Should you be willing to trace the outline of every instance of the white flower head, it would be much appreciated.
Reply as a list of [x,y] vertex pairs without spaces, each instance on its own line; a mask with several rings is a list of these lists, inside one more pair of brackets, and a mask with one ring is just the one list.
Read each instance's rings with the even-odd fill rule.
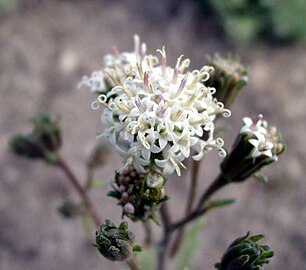
[[[196,161],[201,159],[205,153],[214,148],[219,149],[220,155],[224,156],[223,142],[221,138],[214,138],[214,120],[219,113],[229,117],[231,111],[224,109],[223,103],[219,102],[212,96],[216,89],[203,85],[208,78],[211,67],[205,66],[200,69],[189,72],[184,72],[190,63],[190,59],[184,59],[180,55],[174,68],[167,65],[166,49],[158,50],[161,55],[161,64],[158,64],[158,58],[153,55],[146,55],[145,49],[139,52],[139,43],[136,37],[134,58],[130,55],[125,55],[126,59],[130,56],[127,66],[122,65],[123,60],[117,62],[111,57],[107,57],[109,66],[105,73],[112,78],[114,87],[104,95],[100,95],[97,101],[104,105],[102,120],[105,126],[104,136],[114,145],[126,165],[131,165],[138,171],[142,172],[151,166],[161,168],[165,174],[170,174],[175,171],[179,176],[181,167],[185,168],[183,161],[190,156],[192,151],[196,151],[193,157]],[[123,59],[123,54],[117,54],[117,59]]]
[[113,54],[109,54],[105,55],[103,60],[104,64],[102,70],[93,72],[90,77],[84,76],[78,86],[78,88],[83,86],[87,86],[91,92],[100,94],[108,91],[109,87],[113,87],[117,85],[125,79],[133,74],[137,68],[137,60],[143,58],[146,54],[146,44],[144,43],[140,44],[140,40],[138,35],[134,35],[134,52],[120,52],[116,46],[113,46]]
[[283,151],[283,146],[280,141],[280,136],[275,127],[269,127],[267,122],[263,120],[263,115],[259,114],[254,121],[247,117],[243,118],[244,125],[239,133],[248,133],[254,135],[247,141],[254,147],[251,154],[251,157],[256,158],[260,156],[266,156],[273,159],[277,160],[277,155]]

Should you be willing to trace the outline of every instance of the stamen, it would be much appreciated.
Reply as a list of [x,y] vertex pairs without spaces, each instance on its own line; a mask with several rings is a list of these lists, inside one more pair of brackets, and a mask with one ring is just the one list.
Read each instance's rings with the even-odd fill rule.
[[100,105],[100,103],[96,100],[91,103],[91,107],[94,111],[95,110],[99,109]]
[[163,95],[159,94],[157,96],[157,102],[158,104],[163,101],[164,101]]
[[124,103],[117,103],[117,107],[123,112],[126,114],[127,114],[131,111],[130,110]]
[[212,87],[208,87],[210,94],[213,95],[216,93],[216,88]]
[[139,56],[140,39],[138,35],[135,34],[134,37],[134,51],[137,57],[138,56]]
[[141,58],[143,59],[145,56],[147,51],[147,47],[145,43],[142,43],[141,46]]
[[141,142],[145,148],[149,150],[150,149],[150,145],[147,140],[143,133],[139,132],[138,136]]
[[199,90],[199,94],[198,99],[200,100],[206,97],[208,92],[207,88],[205,87],[201,87]]
[[181,64],[178,70],[179,70],[179,73],[184,73],[184,70],[188,67],[190,63],[190,59],[186,58],[188,59],[184,59]]
[[191,125],[196,125],[201,124],[202,125],[206,124],[209,120],[210,119],[202,116],[200,119],[193,121],[190,122]]
[[263,119],[263,115],[261,114],[259,114],[256,118],[252,125],[253,128],[255,128],[258,123]]
[[227,118],[231,116],[231,111],[227,109],[224,109],[222,113],[223,117]]
[[177,80],[179,67],[181,60],[183,56],[182,54],[181,56],[177,58],[176,66],[175,67],[173,77],[171,83],[175,84]]
[[147,71],[145,72],[144,73],[144,90],[145,92],[149,92],[150,88],[149,87],[149,82],[148,81],[149,77],[149,73]]
[[139,129],[143,131],[144,129],[145,131],[145,125],[142,123],[138,123],[138,125]]
[[136,98],[135,103],[140,112],[144,112],[145,110],[143,104],[142,104],[140,99],[138,98]]
[[167,61],[166,57],[165,46],[164,47],[163,45],[162,50],[157,50],[157,52],[161,53],[162,57],[162,75],[164,79],[166,75],[166,67],[167,63],[166,59]]
[[141,61],[140,63],[138,60],[137,65],[137,66],[139,74],[140,77],[144,77],[143,72]]
[[188,77],[189,73],[189,71],[181,81],[180,85],[176,94],[175,97],[178,97],[180,95],[184,88],[187,82]]
[[133,95],[130,90],[125,87],[122,88],[122,89],[125,94],[126,94],[130,99]]
[[114,71],[114,70],[109,69],[104,72],[106,72],[105,76],[106,74],[112,82],[113,81],[114,84],[116,85],[120,85],[120,84],[116,77],[115,78],[115,74],[110,74],[115,72]]
[[103,94],[102,94],[98,96],[97,101],[101,104],[105,104],[107,100],[107,97]]
[[190,107],[192,105],[196,98],[196,95],[191,95],[187,100],[184,105],[186,107]]
[[175,158],[171,157],[170,160],[176,171],[179,177],[180,175],[181,177],[181,174],[180,169],[178,165],[174,159]]
[[218,151],[219,156],[223,158],[226,157],[227,154],[225,150],[226,149],[220,148]]
[[165,113],[167,108],[166,109],[163,105],[160,109],[160,111],[156,114],[160,117],[163,117]]
[[187,89],[191,90],[195,88],[196,85],[199,81],[201,77],[200,76],[199,72],[195,72],[193,80],[187,87]]
[[215,111],[209,113],[208,115],[211,116],[216,115],[220,113],[224,113],[222,112],[227,111],[225,112],[225,116],[226,118],[229,112],[230,114],[230,111],[229,110],[225,110],[224,108],[224,104],[221,102],[217,102],[217,100],[215,97],[214,101],[217,106],[218,106],[215,110]]
[[206,70],[205,72],[201,72],[200,75],[201,80],[204,82],[208,80],[210,76],[210,75]]
[[179,111],[175,113],[171,116],[171,120],[173,121],[177,121],[180,117],[182,115],[182,111]]

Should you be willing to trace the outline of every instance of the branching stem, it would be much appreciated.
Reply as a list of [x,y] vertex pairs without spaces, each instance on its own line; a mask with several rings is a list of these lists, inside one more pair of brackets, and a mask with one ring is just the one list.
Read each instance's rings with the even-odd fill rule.
[[[62,169],[62,170],[66,175],[72,185],[76,190],[82,199],[84,203],[88,213],[96,227],[99,227],[102,223],[102,222],[98,214],[94,208],[90,198],[88,195],[87,190],[88,192],[87,185],[86,185],[85,189],[80,183],[80,182],[65,161],[61,156],[58,156],[57,162],[57,166]],[[141,270],[135,257],[132,257],[126,261],[127,264],[131,270]],[[89,176],[87,180],[90,180],[91,176]]]
[[186,216],[180,220],[176,222],[171,224],[168,228],[170,232],[171,232],[178,229],[183,227],[187,224],[191,222],[195,219],[203,215],[209,209],[205,208],[205,204],[210,198],[214,193],[229,183],[224,177],[220,174],[215,180],[202,195],[195,209],[195,210],[192,211]]
[[[200,167],[200,161],[197,161],[193,160],[193,166],[191,174],[191,178],[190,189],[188,198],[186,206],[185,213],[188,217],[189,214],[192,209],[193,205],[196,198],[196,194],[198,183],[198,178]],[[182,242],[184,235],[184,227],[180,227],[182,228],[176,233],[176,236],[172,245],[170,252],[170,257],[174,257],[179,249],[180,246]]]
[[98,227],[102,224],[101,220],[98,215],[94,208],[90,198],[89,197],[86,190],[80,183],[80,182],[67,164],[65,160],[60,156],[59,155],[57,162],[58,167],[66,174],[67,178],[78,193],[82,199],[88,212],[94,223],[96,227]]
[[163,237],[160,243],[159,244],[157,253],[158,255],[158,262],[157,269],[160,270],[166,270],[166,261],[167,249],[169,244],[171,231],[169,229],[171,222],[170,216],[168,208],[167,202],[165,202],[161,205],[160,212],[164,230],[163,233]]

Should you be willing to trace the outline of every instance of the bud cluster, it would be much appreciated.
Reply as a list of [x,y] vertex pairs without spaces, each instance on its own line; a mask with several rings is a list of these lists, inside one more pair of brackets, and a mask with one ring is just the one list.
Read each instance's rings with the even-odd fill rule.
[[216,53],[213,57],[208,56],[208,64],[214,68],[212,72],[210,72],[210,76],[206,84],[213,87],[217,90],[213,97],[216,97],[218,101],[222,102],[226,108],[229,108],[233,103],[242,87],[245,86],[248,81],[248,71],[246,67],[240,63],[238,59],[234,59],[229,55],[226,57],[222,57]]
[[262,115],[259,115],[254,121],[251,119],[246,117],[243,119],[244,125],[238,135],[230,153],[223,161],[221,165],[222,176],[229,182],[239,182],[244,180],[261,169],[264,166],[277,161],[278,157],[284,150],[284,146],[282,143],[280,134],[275,127],[270,127],[267,122],[262,120]]
[[261,270],[264,264],[269,263],[269,259],[273,256],[273,252],[268,245],[260,245],[256,243],[265,237],[263,235],[259,235],[251,236],[248,232],[247,235],[243,237],[236,239],[227,249],[221,260],[222,261],[214,266],[219,270]]
[[123,209],[122,215],[128,216],[130,218],[134,221],[139,220],[146,220],[150,218],[155,219],[154,214],[156,209],[159,204],[167,199],[165,195],[164,185],[166,181],[164,177],[159,173],[155,171],[150,171],[145,173],[141,173],[137,172],[134,168],[127,168],[121,172],[117,172],[115,177],[115,181],[112,186],[113,190],[108,193],[108,195],[115,198],[119,200],[119,205],[121,205]]
[[102,224],[96,232],[96,242],[95,246],[103,256],[110,260],[115,261],[123,261],[129,258],[133,253],[133,246],[134,236],[132,232],[128,230],[128,226],[127,222],[122,222],[117,228],[110,220],[106,219],[104,224]]
[[14,136],[11,140],[10,143],[12,150],[17,154],[28,158],[35,159],[42,159],[48,163],[54,163],[56,160],[56,153],[61,146],[62,142],[61,131],[58,124],[58,119],[52,119],[48,114],[43,114],[31,120],[34,126],[32,132],[28,134],[24,135],[19,134]]

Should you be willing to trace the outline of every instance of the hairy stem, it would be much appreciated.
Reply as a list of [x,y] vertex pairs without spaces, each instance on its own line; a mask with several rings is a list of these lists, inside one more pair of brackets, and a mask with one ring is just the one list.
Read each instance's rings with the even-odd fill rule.
[[222,174],[218,174],[220,175],[216,178],[202,195],[197,205],[196,209],[200,210],[200,209],[204,207],[204,205],[210,198],[214,193],[229,183],[223,176]]
[[170,232],[172,232],[183,227],[187,224],[193,221],[197,218],[203,215],[208,209],[204,207],[206,202],[207,202],[214,193],[229,183],[222,175],[219,175],[215,180],[202,195],[198,203],[196,208],[182,219],[176,222],[171,224],[168,228]]
[[80,183],[76,176],[75,175],[62,157],[59,156],[57,162],[58,167],[61,168],[63,172],[67,175],[67,177],[72,185],[76,190],[78,192],[84,203],[88,213],[92,219],[97,228],[98,227],[99,227],[102,222],[97,213],[93,207],[93,205],[86,191]]
[[126,261],[127,264],[131,270],[140,270],[140,267],[136,259],[134,258],[136,257],[132,257],[127,260]]
[[[188,198],[185,211],[186,215],[190,215],[189,214],[192,209],[194,202],[196,198],[196,194],[198,183],[198,178],[200,166],[200,161],[197,161],[193,160],[193,166],[191,174],[191,178],[190,189]],[[184,237],[184,227],[182,226],[178,232],[177,231],[176,236],[172,245],[170,252],[170,257],[174,257],[178,251],[181,245],[182,241]]]
[[145,221],[143,221],[143,225],[145,233],[144,246],[145,247],[150,247],[152,244],[152,229],[151,224],[149,220]]
[[166,270],[166,254],[170,239],[170,234],[169,227],[171,222],[168,207],[167,202],[164,202],[161,207],[160,210],[161,217],[163,225],[163,237],[159,244],[157,254],[158,252],[158,262],[157,269],[160,270]]

